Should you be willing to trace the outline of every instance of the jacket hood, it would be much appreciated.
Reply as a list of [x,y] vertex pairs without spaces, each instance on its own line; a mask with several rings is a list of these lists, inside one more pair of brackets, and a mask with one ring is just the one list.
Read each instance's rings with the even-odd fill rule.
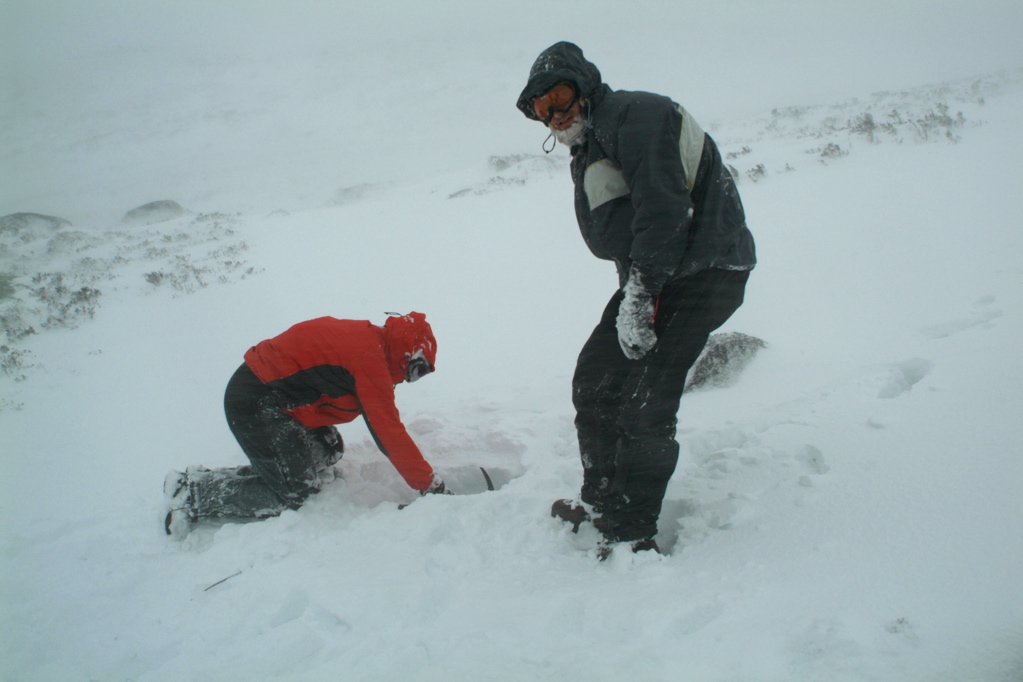
[[597,92],[602,82],[601,75],[596,66],[584,58],[581,48],[572,43],[563,41],[555,44],[543,51],[535,61],[530,71],[528,81],[517,102],[517,108],[530,118],[535,120],[531,107],[531,100],[545,93],[553,86],[563,82],[568,82],[574,85],[581,99],[586,99]]
[[431,328],[427,322],[424,314],[417,312],[412,312],[401,316],[392,315],[385,321],[384,330],[386,357],[391,375],[395,385],[404,381],[409,359],[417,352],[421,351],[432,367],[436,368],[436,358],[437,344]]

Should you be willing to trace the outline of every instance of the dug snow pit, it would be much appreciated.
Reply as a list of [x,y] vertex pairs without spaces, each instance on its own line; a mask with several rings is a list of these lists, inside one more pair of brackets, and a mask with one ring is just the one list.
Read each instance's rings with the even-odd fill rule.
[[457,495],[468,495],[486,492],[491,489],[498,491],[518,475],[507,469],[494,467],[483,468],[473,465],[452,467],[438,467],[438,473],[444,481],[447,489]]

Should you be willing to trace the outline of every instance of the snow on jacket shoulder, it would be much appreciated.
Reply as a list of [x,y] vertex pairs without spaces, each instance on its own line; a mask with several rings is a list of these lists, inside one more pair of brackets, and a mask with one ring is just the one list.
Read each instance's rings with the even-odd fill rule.
[[281,334],[258,344],[247,351],[243,359],[256,376],[279,396],[286,412],[308,428],[350,422],[361,414],[379,448],[390,460],[409,486],[417,490],[426,490],[433,481],[433,470],[405,429],[395,404],[394,386],[403,379],[403,370],[396,372],[389,362],[386,331],[370,322],[323,317],[296,324]]

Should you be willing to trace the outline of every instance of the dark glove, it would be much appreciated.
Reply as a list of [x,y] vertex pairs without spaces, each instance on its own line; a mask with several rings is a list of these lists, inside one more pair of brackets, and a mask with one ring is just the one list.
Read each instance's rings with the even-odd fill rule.
[[432,494],[440,494],[453,495],[452,491],[446,489],[445,482],[435,474],[434,475],[433,481],[426,491],[421,491],[421,495]]
[[327,446],[327,447],[340,455],[344,453],[344,442],[338,430],[332,425],[319,427],[314,430],[316,434]]
[[655,306],[655,296],[646,288],[643,276],[634,267],[623,290],[624,297],[620,305],[616,324],[619,341],[624,353],[629,359],[638,360],[645,356],[656,344],[657,338],[654,328]]

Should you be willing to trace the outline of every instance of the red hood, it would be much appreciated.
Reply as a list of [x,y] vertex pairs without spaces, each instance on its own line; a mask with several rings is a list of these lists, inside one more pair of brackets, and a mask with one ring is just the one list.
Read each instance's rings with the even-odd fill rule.
[[384,326],[385,351],[391,376],[395,384],[404,381],[409,358],[417,352],[421,350],[432,367],[436,368],[436,356],[437,344],[431,328],[423,313],[411,312],[402,316],[392,316],[387,319]]

